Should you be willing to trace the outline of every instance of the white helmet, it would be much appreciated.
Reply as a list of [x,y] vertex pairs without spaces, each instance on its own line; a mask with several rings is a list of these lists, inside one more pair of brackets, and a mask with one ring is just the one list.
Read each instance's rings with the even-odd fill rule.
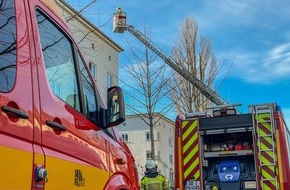
[[157,165],[154,160],[147,160],[147,162],[145,166],[146,170],[152,170],[157,169]]

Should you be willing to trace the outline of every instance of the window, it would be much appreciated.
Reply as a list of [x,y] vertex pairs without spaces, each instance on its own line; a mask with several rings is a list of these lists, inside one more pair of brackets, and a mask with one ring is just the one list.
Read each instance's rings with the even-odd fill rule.
[[113,76],[109,73],[107,73],[107,88],[112,87],[112,82]]
[[15,15],[14,0],[6,0],[4,1],[2,0],[0,4],[0,29],[1,27],[0,34],[0,91],[3,92],[9,92],[13,87],[15,83],[16,77],[16,48],[17,50],[16,43],[16,23],[15,19],[16,17]]
[[89,68],[92,75],[95,81],[97,80],[97,68],[95,64],[91,62],[89,62]]
[[96,122],[97,116],[97,105],[95,91],[93,83],[90,79],[89,74],[85,68],[85,64],[82,60],[79,53],[78,54],[78,59],[81,77],[82,86],[83,88],[82,90],[84,94],[84,109],[83,113],[85,113],[87,117],[88,118]]
[[54,81],[51,83],[51,87],[56,95],[59,97],[61,97],[62,86],[63,85],[57,82],[58,81]]
[[152,159],[152,155],[151,151],[147,150],[146,153],[146,159]]
[[169,155],[169,163],[172,164],[173,164],[173,155]]
[[146,140],[149,141],[151,140],[151,136],[149,131],[147,131],[146,134]]
[[169,140],[169,146],[172,147],[173,145],[173,140],[170,136],[168,140]]
[[[86,117],[93,121],[97,121],[97,100],[93,84],[89,77],[89,72],[86,70],[85,65],[80,56],[79,52],[74,53],[75,48],[68,37],[63,34],[55,25],[38,10],[37,9],[36,13],[38,24],[39,32],[43,55],[47,79],[50,86],[55,95],[71,106],[78,111],[84,113]],[[78,55],[75,60],[74,54]]]
[[[74,63],[73,50],[72,44],[69,40],[52,22],[42,15],[40,11],[36,11],[38,23],[39,31],[40,38],[42,47],[43,55],[45,66],[47,79],[50,86],[53,92],[61,99],[66,102],[73,107],[78,111],[80,111],[80,97],[77,85],[76,68]],[[55,87],[55,83],[63,87],[60,93]]]
[[157,139],[156,140],[160,141],[160,132],[157,132]]
[[123,133],[121,134],[123,139],[125,142],[129,142],[128,134],[127,133]]
[[170,170],[170,181],[174,181],[174,174],[171,168]]

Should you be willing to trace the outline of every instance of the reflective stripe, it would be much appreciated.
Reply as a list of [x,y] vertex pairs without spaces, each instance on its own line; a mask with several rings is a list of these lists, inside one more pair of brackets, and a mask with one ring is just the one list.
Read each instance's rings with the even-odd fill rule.
[[161,190],[165,189],[167,190],[168,188],[168,184],[166,180],[163,176],[159,174],[155,178],[151,178],[146,176],[142,178],[141,183],[141,189],[148,190]]
[[200,166],[199,145],[198,140],[199,142],[198,125],[198,120],[189,120],[191,121],[186,121],[182,122],[182,150],[183,162],[184,180],[186,181],[190,179],[192,177],[194,177],[195,181],[200,179]]
[[260,173],[261,177],[260,182],[261,188],[264,190],[274,190],[279,189],[277,182],[277,173],[276,152],[276,148],[273,135],[274,135],[273,127],[271,121],[271,116],[269,112],[265,113],[259,113],[257,116],[257,132],[259,140],[258,142],[259,150],[259,155],[258,159],[260,160]]

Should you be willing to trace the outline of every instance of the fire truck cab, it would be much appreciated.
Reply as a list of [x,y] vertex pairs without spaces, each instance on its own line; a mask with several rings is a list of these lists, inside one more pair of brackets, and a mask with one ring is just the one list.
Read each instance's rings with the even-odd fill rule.
[[110,87],[107,92],[107,103],[103,104],[95,83],[69,30],[56,5],[53,0],[0,0],[0,120],[0,189],[32,189],[36,190],[77,189],[131,190],[139,188],[134,158],[126,145],[114,127],[125,120],[125,114],[123,93],[120,87]]
[[175,167],[176,175],[175,174],[176,189],[215,190],[286,190],[290,189],[290,160],[289,156],[290,152],[289,148],[290,144],[290,132],[286,125],[280,108],[276,103],[267,104],[253,105],[249,106],[249,112],[245,114],[238,114],[235,108],[226,106],[215,109],[209,114],[189,114],[183,119],[179,116],[176,121],[176,134],[175,153],[176,163]]

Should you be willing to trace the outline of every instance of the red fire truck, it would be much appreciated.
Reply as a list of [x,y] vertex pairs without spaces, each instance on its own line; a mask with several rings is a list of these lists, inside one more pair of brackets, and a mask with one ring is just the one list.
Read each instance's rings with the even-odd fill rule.
[[103,190],[128,190],[139,189],[137,174],[133,156],[114,127],[125,120],[125,114],[122,90],[118,87],[108,88],[108,103],[104,105],[99,95],[96,85],[66,24],[53,0],[0,0],[0,136],[0,189],[6,190],[10,189],[57,190],[90,189]]
[[249,112],[245,114],[237,114],[235,107],[221,106],[213,109],[210,116],[204,113],[189,114],[185,117],[178,116],[176,122],[175,141],[175,156],[176,160],[175,171],[175,188],[181,190],[189,189],[200,190],[290,190],[290,132],[285,123],[280,107],[274,103],[249,106]]

